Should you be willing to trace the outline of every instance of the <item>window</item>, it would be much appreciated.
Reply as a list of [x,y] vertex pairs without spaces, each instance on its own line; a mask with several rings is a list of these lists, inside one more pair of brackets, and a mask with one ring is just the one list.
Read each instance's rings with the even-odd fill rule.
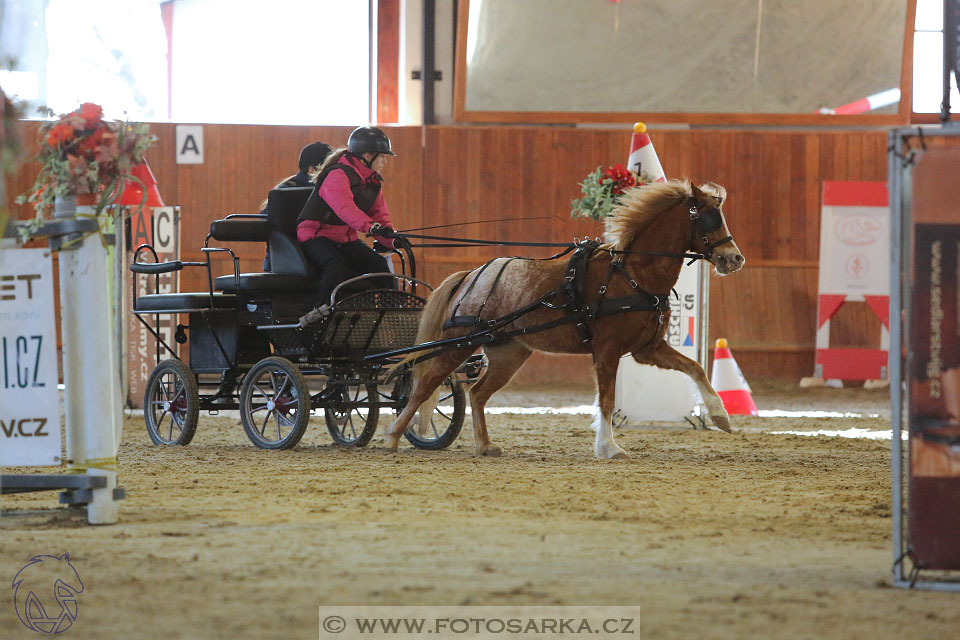
[[67,112],[88,101],[102,103],[108,116],[144,121],[169,120],[188,122],[333,125],[366,123],[370,112],[370,2],[333,0],[296,1],[208,0],[4,0],[0,21],[0,68],[0,86],[35,107],[46,105],[58,113]]
[[[939,113],[943,94],[943,0],[917,0],[913,60],[913,112],[918,113]],[[951,76],[951,104],[954,111],[960,111],[960,95],[957,91],[956,78]]]

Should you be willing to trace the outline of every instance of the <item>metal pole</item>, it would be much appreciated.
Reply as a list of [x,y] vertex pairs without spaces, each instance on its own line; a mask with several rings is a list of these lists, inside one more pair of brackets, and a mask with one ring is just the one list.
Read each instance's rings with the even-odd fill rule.
[[946,123],[950,121],[951,117],[950,91],[951,87],[950,77],[955,65],[956,37],[956,24],[954,4],[954,0],[943,0],[943,40],[942,44],[943,58],[942,89],[942,99],[940,117],[941,123]]
[[901,312],[903,308],[902,295],[903,254],[901,248],[903,221],[902,211],[901,178],[902,137],[896,128],[889,132],[888,174],[891,211],[891,250],[889,315],[890,335],[889,355],[890,367],[891,427],[892,434],[891,445],[893,549],[893,578],[895,582],[904,580],[903,564],[902,519],[902,441],[901,436],[902,414],[902,331]]

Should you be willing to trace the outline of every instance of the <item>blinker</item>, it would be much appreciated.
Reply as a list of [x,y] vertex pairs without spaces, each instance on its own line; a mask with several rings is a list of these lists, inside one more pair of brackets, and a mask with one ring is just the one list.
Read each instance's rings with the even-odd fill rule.
[[722,215],[718,209],[714,208],[710,208],[700,212],[699,221],[702,229],[704,233],[709,233],[721,229],[723,222]]

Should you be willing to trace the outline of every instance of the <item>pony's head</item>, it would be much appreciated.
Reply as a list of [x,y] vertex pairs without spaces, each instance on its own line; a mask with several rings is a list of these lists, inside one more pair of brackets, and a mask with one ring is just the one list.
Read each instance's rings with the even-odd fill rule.
[[728,229],[722,210],[722,205],[726,195],[725,188],[714,183],[707,183],[698,187],[691,183],[690,190],[689,212],[692,223],[692,249],[702,254],[712,264],[720,275],[726,275],[737,271],[743,267],[745,260]]
[[[691,250],[703,254],[722,276],[741,269],[745,260],[729,232],[721,208],[727,192],[722,186],[712,183],[707,183],[698,187],[687,180],[671,180],[666,182],[653,183],[624,191],[618,204],[607,218],[605,238],[609,246],[617,250],[626,250],[641,233],[646,228],[655,220],[668,218],[674,225],[676,220],[682,220],[683,244],[679,249],[683,251]],[[667,211],[676,211],[678,215],[665,216]]]

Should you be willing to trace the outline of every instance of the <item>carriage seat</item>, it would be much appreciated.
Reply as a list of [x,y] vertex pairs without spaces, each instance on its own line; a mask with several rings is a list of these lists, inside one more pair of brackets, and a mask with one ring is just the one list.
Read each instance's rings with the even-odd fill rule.
[[137,314],[168,313],[174,312],[181,313],[187,313],[211,310],[234,310],[237,306],[237,296],[217,293],[212,296],[212,308],[211,304],[211,296],[207,293],[171,293],[169,294],[150,294],[137,297],[133,311]]
[[214,287],[216,291],[228,293],[273,291],[302,291],[309,292],[316,289],[315,281],[311,278],[304,276],[270,272],[268,273],[239,273],[239,285],[233,274],[225,275],[217,277],[214,282]]
[[296,240],[296,219],[311,192],[311,187],[274,190],[269,193],[265,217],[230,217],[212,222],[210,231],[211,237],[219,241],[267,242],[270,252],[271,272],[241,273],[238,280],[231,274],[216,277],[214,284],[215,290],[228,293],[279,291],[295,291],[312,292],[316,286],[313,271]]

